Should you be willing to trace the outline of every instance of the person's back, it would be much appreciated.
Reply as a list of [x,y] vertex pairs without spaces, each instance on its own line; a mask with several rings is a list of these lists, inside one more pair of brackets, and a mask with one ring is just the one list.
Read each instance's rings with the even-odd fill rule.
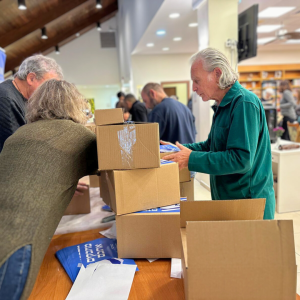
[[152,111],[149,115],[148,120],[150,122],[159,122],[160,139],[169,142],[174,143],[178,142],[182,144],[185,143],[195,143],[195,127],[193,121],[193,117],[191,112],[188,107],[177,101],[171,98],[164,98],[160,104],[156,105]]
[[26,124],[25,115],[25,110],[26,100],[18,90],[14,86],[11,80],[6,80],[0,84],[0,153],[2,150],[3,146],[6,139],[18,129],[22,125]]
[[296,104],[295,100],[291,91],[287,89],[283,91],[282,99],[280,101],[280,107],[281,113],[282,115],[295,120],[296,118],[296,111],[295,113]]
[[59,222],[75,191],[79,179],[84,176],[95,172],[97,168],[97,162],[96,139],[95,134],[83,126],[70,120],[41,120],[19,128],[6,142],[0,157],[0,236],[5,242],[0,243],[0,267],[12,252],[26,245],[32,245],[32,258],[28,277],[22,299],[27,299],[33,285],[45,252]]

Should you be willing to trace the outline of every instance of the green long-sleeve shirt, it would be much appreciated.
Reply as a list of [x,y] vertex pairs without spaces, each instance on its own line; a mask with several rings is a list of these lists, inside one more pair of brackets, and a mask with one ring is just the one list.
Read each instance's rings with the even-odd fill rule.
[[183,145],[194,151],[190,155],[188,166],[189,170],[204,173],[210,174],[210,183],[212,199],[217,200],[244,199],[253,198],[266,198],[266,203],[264,219],[273,219],[275,210],[275,199],[273,187],[272,164],[270,140],[264,110],[260,100],[256,95],[242,87],[237,81],[235,83],[222,100],[219,106],[213,106],[214,112],[212,126],[208,138],[205,142]]

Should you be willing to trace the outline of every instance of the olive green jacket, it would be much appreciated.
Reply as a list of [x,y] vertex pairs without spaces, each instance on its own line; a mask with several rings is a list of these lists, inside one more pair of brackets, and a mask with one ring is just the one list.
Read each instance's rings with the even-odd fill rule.
[[35,282],[43,258],[59,222],[75,191],[79,179],[86,175],[95,173],[97,169],[97,161],[96,138],[94,134],[84,126],[69,120],[43,120],[20,127],[5,143],[0,156],[0,266],[18,249],[28,244],[32,245],[32,251],[31,262],[27,281],[21,299],[28,298]]
[[238,82],[235,83],[222,100],[219,106],[213,106],[214,112],[212,126],[208,138],[205,142],[183,145],[194,151],[190,155],[188,166],[189,170],[204,173],[210,174],[210,187],[213,200],[223,200],[257,198],[266,198],[266,203],[264,219],[273,219],[275,211],[275,200],[273,184],[271,146],[268,128],[264,110],[260,100],[255,94],[242,87]]

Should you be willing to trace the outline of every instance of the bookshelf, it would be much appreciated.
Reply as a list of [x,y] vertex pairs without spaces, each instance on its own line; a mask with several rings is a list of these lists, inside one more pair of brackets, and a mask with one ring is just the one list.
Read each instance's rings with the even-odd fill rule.
[[[259,98],[263,98],[265,89],[274,89],[277,100],[279,100],[280,96],[277,92],[277,88],[281,80],[289,80],[293,90],[294,96],[296,96],[297,89],[300,89],[300,64],[283,64],[281,65],[262,65],[240,66],[238,67],[239,75],[239,82],[246,88],[254,92]],[[272,84],[268,84],[268,82],[272,82]],[[279,101],[277,101],[277,105],[279,105]],[[273,83],[276,82],[276,85]]]

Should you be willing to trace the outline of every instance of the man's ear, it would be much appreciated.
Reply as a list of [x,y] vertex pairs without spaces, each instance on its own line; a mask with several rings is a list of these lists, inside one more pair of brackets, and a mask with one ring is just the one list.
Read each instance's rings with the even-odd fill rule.
[[152,89],[150,89],[149,94],[151,98],[155,98],[156,96],[156,92]]
[[30,86],[33,85],[34,80],[36,79],[36,75],[33,73],[29,73],[27,76],[26,80],[29,86],[30,84]]
[[219,80],[222,74],[222,70],[220,68],[216,67],[214,70],[215,76],[217,80],[218,83],[219,81]]

